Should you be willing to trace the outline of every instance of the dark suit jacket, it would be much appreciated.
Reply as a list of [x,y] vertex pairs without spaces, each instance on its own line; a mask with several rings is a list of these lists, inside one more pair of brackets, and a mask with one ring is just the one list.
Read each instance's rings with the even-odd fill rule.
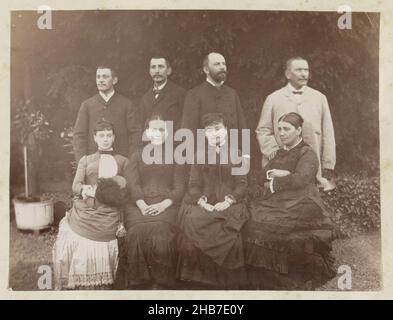
[[215,87],[206,81],[205,80],[202,84],[188,91],[185,100],[182,121],[182,127],[193,130],[198,129],[203,129],[201,121],[204,114],[211,113],[220,113],[224,114],[227,120],[228,129],[246,129],[247,125],[237,92],[233,89],[223,84],[220,88]]
[[75,159],[78,162],[82,156],[94,153],[98,149],[93,138],[95,125],[99,121],[104,119],[112,123],[115,129],[115,140],[113,148],[117,153],[127,157],[134,151],[139,141],[141,126],[138,118],[137,109],[134,107],[129,99],[115,92],[111,99],[107,102],[98,94],[84,101],[81,106],[77,117],[73,132],[73,144]]
[[144,125],[147,119],[154,114],[158,114],[162,115],[165,121],[173,121],[174,129],[174,133],[180,126],[180,122],[183,110],[184,100],[186,90],[172,82],[169,79],[156,100],[152,88],[147,91],[142,98],[139,109],[141,117],[141,124]]

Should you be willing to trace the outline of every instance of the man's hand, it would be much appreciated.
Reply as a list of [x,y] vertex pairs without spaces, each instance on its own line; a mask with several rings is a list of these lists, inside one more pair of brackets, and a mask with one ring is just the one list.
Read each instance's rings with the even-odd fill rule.
[[334,170],[325,168],[323,169],[322,170],[322,176],[327,179],[330,180],[334,177]]

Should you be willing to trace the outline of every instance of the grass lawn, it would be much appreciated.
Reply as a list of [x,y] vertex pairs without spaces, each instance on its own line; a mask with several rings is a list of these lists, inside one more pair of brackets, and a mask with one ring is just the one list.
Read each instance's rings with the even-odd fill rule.
[[[11,224],[10,241],[10,264],[9,287],[13,290],[39,290],[37,286],[37,281],[41,275],[37,272],[40,265],[47,265],[52,266],[51,257],[51,251],[56,235],[56,230],[49,230],[38,235],[34,235],[34,233],[17,231],[14,220]],[[358,235],[352,238],[340,239],[335,240],[333,244],[333,253],[336,258],[336,265],[337,269],[341,265],[347,265],[351,267],[352,273],[352,291],[364,291],[379,290],[381,286],[380,272],[381,268],[380,235],[379,231],[373,233]],[[330,290],[335,291],[339,290],[337,284],[339,275],[317,290]]]
[[9,287],[13,290],[38,290],[37,281],[42,274],[37,273],[40,265],[48,265],[52,267],[52,255],[51,251],[56,235],[57,231],[53,230],[46,231],[42,231],[40,235],[34,235],[34,232],[20,231],[16,230],[15,220],[11,222],[10,231],[10,260]]

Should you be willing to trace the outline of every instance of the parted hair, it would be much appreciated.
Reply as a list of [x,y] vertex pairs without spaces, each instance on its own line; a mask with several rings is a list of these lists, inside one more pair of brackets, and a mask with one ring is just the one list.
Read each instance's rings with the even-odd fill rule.
[[167,68],[171,68],[171,64],[170,61],[166,55],[159,53],[155,53],[157,54],[152,55],[149,61],[149,65],[152,59],[164,59],[166,64]]
[[221,123],[226,127],[227,127],[225,115],[221,113],[207,113],[202,116],[202,124],[203,128],[216,124]]
[[287,113],[281,116],[278,121],[280,122],[281,121],[287,122],[291,124],[297,129],[300,127],[302,127],[304,120],[301,115],[295,112],[289,112],[291,113]]
[[99,69],[109,69],[111,70],[112,78],[117,77],[117,72],[116,68],[112,65],[107,63],[102,63],[98,65],[96,69],[98,70]]
[[106,120],[101,120],[97,122],[94,128],[94,133],[95,135],[98,131],[102,131],[106,130],[110,131],[111,130],[115,135],[115,132],[114,125],[110,122]]
[[160,120],[165,121],[163,116],[161,114],[155,113],[153,114],[147,118],[145,122],[144,127],[145,130],[149,128],[149,126],[150,122],[156,120]]

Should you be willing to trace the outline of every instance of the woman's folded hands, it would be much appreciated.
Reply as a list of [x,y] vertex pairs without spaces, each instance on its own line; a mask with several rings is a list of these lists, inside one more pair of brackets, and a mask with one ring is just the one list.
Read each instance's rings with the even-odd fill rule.
[[142,214],[142,215],[149,216],[155,216],[160,214],[173,204],[173,201],[170,199],[166,199],[162,201],[155,204],[149,205],[148,206],[144,200],[138,200],[136,203]]
[[230,207],[231,203],[227,200],[225,200],[221,202],[216,203],[215,205],[209,204],[205,198],[201,198],[198,202],[198,205],[202,208],[209,212],[218,211],[223,211]]

